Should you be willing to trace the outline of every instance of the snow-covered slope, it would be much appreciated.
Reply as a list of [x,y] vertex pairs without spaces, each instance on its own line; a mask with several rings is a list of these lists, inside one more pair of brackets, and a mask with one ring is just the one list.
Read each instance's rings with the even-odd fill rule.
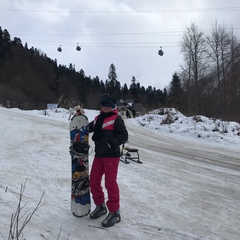
[[[101,228],[102,219],[92,220],[88,217],[77,218],[72,215],[70,209],[70,168],[68,120],[68,111],[64,109],[46,112],[40,111],[22,111],[18,109],[8,109],[0,108],[0,132],[1,136],[0,155],[0,233],[1,239],[8,239],[9,227],[11,219],[11,214],[15,212],[18,203],[21,184],[26,183],[22,201],[22,213],[30,213],[36,205],[43,193],[42,206],[38,209],[24,229],[22,239],[39,240],[69,239],[73,240],[86,239],[127,239],[131,240],[136,239],[190,240],[221,239],[238,240],[240,235],[239,223],[240,219],[240,161],[239,136],[232,131],[228,137],[226,133],[216,139],[216,132],[210,131],[215,125],[203,116],[198,122],[179,114],[172,125],[162,124],[158,114],[148,115],[135,119],[129,119],[125,120],[129,133],[129,145],[138,148],[143,165],[132,162],[128,165],[120,162],[118,178],[121,194],[121,209],[122,221],[115,226],[108,229]],[[99,111],[86,110],[86,114],[91,121]],[[228,128],[237,127],[237,123],[232,123]],[[93,152],[90,156],[90,166],[93,158]],[[20,222],[24,219],[28,215],[24,215]],[[89,143],[94,147],[93,141]]]

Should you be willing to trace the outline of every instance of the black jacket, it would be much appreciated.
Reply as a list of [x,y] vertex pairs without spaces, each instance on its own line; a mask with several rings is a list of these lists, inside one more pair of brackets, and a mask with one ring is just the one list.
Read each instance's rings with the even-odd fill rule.
[[[102,131],[100,139],[93,139],[95,143],[95,156],[98,157],[120,157],[120,145],[124,143],[128,140],[128,132],[126,128],[125,124],[121,116],[118,115],[117,111],[113,111],[113,115],[105,118],[101,129]],[[89,123],[89,132],[94,132],[96,124],[97,119],[100,115],[95,118],[95,120]],[[104,113],[100,113],[103,114],[104,116]]]

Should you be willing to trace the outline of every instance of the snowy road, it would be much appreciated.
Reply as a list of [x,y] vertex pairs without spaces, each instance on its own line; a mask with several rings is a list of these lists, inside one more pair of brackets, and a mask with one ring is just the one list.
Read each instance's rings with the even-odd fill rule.
[[[121,208],[122,222],[109,229],[100,229],[102,219],[92,221],[88,217],[79,219],[72,216],[70,212],[70,166],[68,150],[68,123],[66,119],[60,121],[50,118],[29,113],[0,108],[0,115],[1,119],[0,132],[2,139],[0,147],[1,158],[0,165],[1,170],[0,177],[0,235],[7,239],[6,235],[11,214],[16,205],[20,184],[27,178],[29,179],[26,187],[25,196],[30,206],[34,206],[45,189],[44,206],[40,208],[30,223],[24,235],[25,239],[43,239],[53,240],[58,238],[59,230],[62,226],[60,239],[66,239],[70,233],[70,240],[89,239],[131,239],[194,240],[238,240],[240,235],[240,149],[214,145],[198,140],[190,141],[182,137],[157,133],[141,127],[137,126],[133,119],[125,120],[129,133],[129,145],[138,148],[143,165],[132,162],[128,164],[120,163],[118,179],[121,193]],[[94,155],[90,154],[90,165]],[[8,186],[8,192],[4,191]]]
[[[162,239],[238,239],[240,235],[240,168],[240,159],[239,150],[230,149],[205,143],[198,141],[192,141],[176,138],[172,136],[151,132],[143,128],[136,129],[136,126],[129,121],[127,125],[130,135],[130,141],[135,147],[139,148],[141,155],[141,159],[144,163],[145,172],[141,170],[141,175],[139,179],[139,184],[145,178],[144,188],[153,193],[151,199],[159,203],[155,205],[155,217],[145,216],[153,222],[154,217],[158,220],[154,223],[167,222],[172,226],[163,227],[161,233],[165,231],[168,237],[165,238],[159,233]],[[132,174],[136,174],[133,170]]]
[[240,171],[240,161],[239,150],[230,149],[221,145],[217,147],[210,143],[198,141],[190,142],[189,139],[185,139],[180,137],[174,138],[174,136],[164,134],[160,133],[156,134],[156,133],[144,128],[139,127],[136,132],[136,126],[129,121],[126,122],[130,136],[130,143],[136,147],[143,150],[156,152],[157,155],[162,154],[171,155],[173,159],[175,157],[184,161],[186,161],[190,164],[206,163],[206,164],[218,166]]

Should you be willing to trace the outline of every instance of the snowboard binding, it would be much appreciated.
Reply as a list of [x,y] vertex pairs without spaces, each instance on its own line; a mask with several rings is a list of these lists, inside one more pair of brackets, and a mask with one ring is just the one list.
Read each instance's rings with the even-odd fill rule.
[[73,142],[69,148],[70,149],[70,153],[73,154],[77,155],[78,156],[85,154],[88,154],[88,151],[90,147],[88,143],[84,142]]

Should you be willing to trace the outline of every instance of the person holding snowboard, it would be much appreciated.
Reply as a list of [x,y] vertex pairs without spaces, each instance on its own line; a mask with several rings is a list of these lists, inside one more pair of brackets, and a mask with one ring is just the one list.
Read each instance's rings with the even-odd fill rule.
[[[75,106],[72,110],[72,108],[69,109],[70,113],[68,120],[72,119],[72,114],[74,118],[75,115],[76,116],[84,115],[85,113],[85,112],[82,106],[81,105],[77,105],[79,106]],[[74,109],[74,113],[73,111]]]
[[74,116],[84,115],[85,113],[84,108],[83,110],[82,106],[79,105],[74,107],[75,112]]
[[[117,175],[120,158],[120,145],[124,143],[128,140],[128,132],[123,121],[122,117],[118,115],[115,99],[109,96],[104,96],[101,101],[101,105],[102,107],[100,113],[89,125],[89,132],[93,132],[92,140],[95,142],[95,155],[92,166],[90,176],[90,188],[96,208],[90,215],[90,219],[96,219],[106,214],[108,207],[109,213],[107,216],[102,222],[102,226],[106,227],[110,227],[121,221],[120,210],[120,195],[117,180]],[[101,184],[102,176],[105,175],[105,185],[108,195],[108,199],[105,205],[104,194]]]

